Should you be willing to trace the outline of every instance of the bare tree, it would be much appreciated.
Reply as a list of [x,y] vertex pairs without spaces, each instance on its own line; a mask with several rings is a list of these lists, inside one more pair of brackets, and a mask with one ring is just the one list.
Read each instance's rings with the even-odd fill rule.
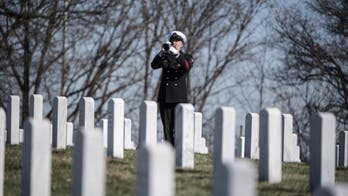
[[[193,92],[191,97],[194,104],[197,104],[199,112],[203,110],[206,100],[210,95],[216,80],[228,69],[239,62],[244,61],[250,57],[248,50],[256,46],[256,43],[249,39],[252,33],[251,28],[253,19],[258,13],[264,2],[259,0],[246,2],[242,1],[198,1],[166,1],[161,3],[144,1],[145,7],[142,18],[150,20],[153,12],[157,13],[154,18],[155,21],[147,24],[145,33],[147,37],[152,37],[151,42],[146,44],[148,53],[144,59],[148,63],[148,57],[152,58],[157,51],[152,51],[162,43],[166,41],[168,33],[173,30],[180,30],[186,33],[189,39],[185,46],[185,50],[190,53],[195,57],[195,72],[193,77],[199,77],[200,81],[196,80],[192,87]],[[204,82],[199,85],[198,81]],[[152,56],[147,55],[152,52]],[[152,32],[152,34],[147,33]]]
[[[0,86],[0,91],[3,95],[14,94],[20,94],[23,98],[23,120],[27,114],[28,98],[31,93],[42,93],[50,105],[56,95],[68,96],[69,120],[75,120],[78,112],[78,102],[81,97],[90,96],[96,100],[96,116],[97,120],[106,116],[106,103],[112,97],[116,96],[124,98],[127,103],[128,114],[135,116],[140,103],[144,99],[155,99],[159,74],[149,68],[152,58],[161,48],[161,44],[168,40],[168,35],[173,29],[182,31],[188,36],[188,42],[184,44],[186,52],[191,53],[195,59],[195,66],[191,73],[191,98],[197,110],[206,112],[213,111],[217,105],[234,102],[235,98],[229,95],[230,90],[234,88],[242,88],[242,81],[248,78],[233,79],[233,75],[237,66],[249,61],[254,58],[253,48],[258,47],[259,43],[253,37],[258,27],[255,21],[265,1],[261,0],[242,1],[244,0],[204,1],[197,0],[189,1],[132,0],[120,1],[105,0],[101,1],[89,0],[85,1],[67,0],[43,1],[13,1],[0,4],[0,16],[1,54],[0,79],[5,84]],[[210,124],[214,114],[204,115]],[[49,108],[46,115],[50,117],[53,108]],[[0,102],[3,106],[5,101],[0,97]]]
[[[45,71],[59,58],[60,54],[59,52],[51,53],[48,46],[55,38],[56,31],[53,29],[59,29],[61,26],[57,20],[60,11],[58,1],[55,1],[49,4],[43,1],[39,2],[35,1],[13,1],[9,2],[3,2],[0,4],[1,30],[1,58],[3,59],[1,67],[1,73],[5,75],[8,80],[7,85],[17,87],[12,90],[20,90],[23,100],[22,118],[28,115],[28,109],[29,95],[31,90],[37,93]],[[46,57],[52,55],[49,62],[45,61]],[[5,93],[20,93],[14,91]]]
[[[96,118],[99,119],[105,115],[105,109],[107,101],[113,96],[121,96],[123,92],[129,87],[142,81],[142,75],[138,72],[143,68],[132,59],[139,46],[137,41],[140,34],[140,22],[134,14],[137,12],[134,1],[128,1],[116,2],[110,1],[110,5],[104,10],[105,15],[99,19],[97,23],[91,25],[91,29],[76,29],[72,28],[69,35],[74,39],[74,35],[81,31],[87,33],[79,41],[73,50],[77,49],[80,51],[73,51],[74,56],[71,56],[70,65],[70,74],[68,79],[66,96],[76,99],[69,108],[73,108],[70,117],[74,120],[78,111],[78,106],[76,103],[80,97],[86,96],[90,96],[94,98],[96,102]],[[75,41],[71,40],[72,44]],[[128,97],[123,97],[127,100]]]
[[302,159],[307,161],[308,157],[309,127],[309,118],[311,114],[318,112],[331,112],[335,114],[338,122],[339,130],[348,126],[346,119],[348,118],[348,44],[347,37],[348,27],[347,23],[348,15],[347,9],[348,5],[347,1],[341,0],[337,1],[327,0],[308,0],[305,8],[298,8],[294,6],[290,8],[283,8],[275,17],[276,21],[274,27],[277,33],[274,40],[280,54],[282,54],[282,66],[275,70],[273,79],[279,83],[273,88],[277,95],[279,103],[294,116],[294,127],[299,136]]
[[308,2],[308,10],[312,12],[312,15],[308,16],[301,14],[301,10],[288,10],[280,17],[278,17],[276,30],[280,36],[278,41],[280,48],[285,53],[284,60],[285,67],[283,67],[279,74],[280,82],[290,86],[299,86],[305,83],[317,83],[324,87],[325,91],[320,95],[326,98],[319,103],[315,102],[307,103],[308,112],[328,111],[332,112],[336,115],[338,122],[342,125],[347,126],[348,110],[348,43],[347,38],[348,26],[347,24],[348,14],[347,10],[348,6],[348,2],[343,0],[338,1],[326,0],[313,0]]
[[[153,72],[150,66],[153,56],[161,46],[161,43],[165,41],[161,39],[166,36],[170,30],[163,27],[164,22],[163,17],[167,12],[164,2],[159,0],[155,1],[142,0],[141,3],[142,9],[140,13],[141,14],[142,28],[142,40],[140,41],[142,45],[140,50],[139,57],[141,59],[144,69],[143,92],[143,100],[149,99],[151,100],[155,99],[156,94],[156,90],[158,89],[159,82],[152,80],[153,76]],[[150,95],[152,91],[152,97]]]
[[[138,37],[140,31],[138,26],[139,22],[134,14],[138,11],[134,5],[134,1],[67,1],[18,1],[4,2],[0,4],[1,30],[1,45],[3,49],[0,54],[2,58],[0,74],[7,77],[6,86],[0,90],[5,94],[21,94],[23,101],[23,107],[22,118],[27,117],[29,96],[32,93],[44,93],[50,102],[54,96],[61,95],[69,97],[70,119],[75,120],[78,108],[78,100],[84,96],[93,96],[96,101],[97,118],[102,115],[101,111],[108,99],[112,96],[123,90],[128,86],[136,83],[142,80],[139,70],[140,68],[129,60],[138,46],[134,40]],[[0,100],[3,106],[5,100]],[[52,109],[47,114],[50,116]],[[9,86],[15,87],[11,90]]]

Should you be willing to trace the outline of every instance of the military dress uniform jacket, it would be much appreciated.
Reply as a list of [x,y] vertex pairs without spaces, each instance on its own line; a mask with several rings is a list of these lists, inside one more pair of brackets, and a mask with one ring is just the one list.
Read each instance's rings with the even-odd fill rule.
[[161,82],[159,91],[158,96],[158,102],[163,103],[188,103],[188,74],[190,69],[192,68],[193,62],[192,56],[181,52],[177,58],[173,53],[165,52],[161,51],[152,61],[151,66],[154,69],[162,68]]

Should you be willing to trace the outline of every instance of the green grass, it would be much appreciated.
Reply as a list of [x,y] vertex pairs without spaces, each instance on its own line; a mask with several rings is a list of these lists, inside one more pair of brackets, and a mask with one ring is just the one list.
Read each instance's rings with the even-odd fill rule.
[[[179,196],[195,195],[199,196],[212,195],[212,155],[207,155],[195,154],[195,169],[176,169],[176,195]],[[309,166],[305,164],[285,163],[282,167],[282,182],[277,184],[269,184],[264,182],[258,183],[258,195],[310,195],[309,190]],[[135,151],[125,151],[125,159],[107,158],[107,166],[106,195],[135,195]],[[52,195],[70,195],[72,178],[71,177],[72,148],[62,151],[53,151],[52,156]],[[12,146],[6,145],[5,172],[5,187],[4,189],[5,195],[20,195],[22,146]],[[337,168],[336,173],[336,181],[348,181],[348,168]],[[257,170],[257,162],[253,161],[253,162]]]
[[[295,163],[283,163],[282,166],[282,181],[281,183],[273,184],[269,184],[265,182],[258,183],[259,195],[310,195],[309,188],[309,166],[305,164]],[[346,176],[348,177],[348,170],[345,172],[347,172]]]

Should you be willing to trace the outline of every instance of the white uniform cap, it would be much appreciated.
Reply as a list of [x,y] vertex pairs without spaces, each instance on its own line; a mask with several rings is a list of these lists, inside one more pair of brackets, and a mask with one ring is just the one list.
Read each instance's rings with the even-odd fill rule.
[[177,37],[181,38],[181,39],[185,44],[187,40],[187,39],[184,33],[183,33],[179,31],[175,31],[171,32],[171,33],[169,37],[169,42],[172,38]]

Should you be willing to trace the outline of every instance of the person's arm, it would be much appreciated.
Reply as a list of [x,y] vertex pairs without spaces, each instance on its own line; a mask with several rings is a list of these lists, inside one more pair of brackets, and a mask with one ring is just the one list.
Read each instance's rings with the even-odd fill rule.
[[179,57],[177,58],[177,62],[184,68],[186,69],[184,70],[188,70],[187,71],[191,69],[193,65],[193,57],[191,55],[187,54],[181,53]]
[[160,53],[158,53],[152,61],[151,63],[151,67],[154,69],[162,68],[162,58],[163,60],[162,55],[163,55],[161,51]]

